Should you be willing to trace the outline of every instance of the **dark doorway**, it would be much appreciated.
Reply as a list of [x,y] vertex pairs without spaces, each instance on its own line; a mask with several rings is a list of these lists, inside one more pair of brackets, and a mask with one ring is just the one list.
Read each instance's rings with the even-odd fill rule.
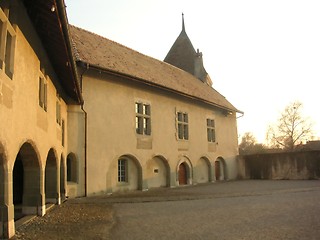
[[220,161],[215,161],[215,176],[217,181],[220,180],[221,173],[220,172]]
[[23,217],[22,210],[23,198],[24,178],[24,172],[23,163],[20,154],[18,154],[16,158],[13,170],[13,203],[15,207],[14,208],[14,219],[15,221]]
[[14,220],[17,220],[25,215],[29,215],[42,214],[42,198],[40,184],[40,167],[36,151],[31,144],[26,142],[21,147],[16,157],[13,169],[12,176],[13,195],[12,198],[14,206]]
[[187,183],[187,168],[185,163],[181,163],[179,166],[178,176],[179,178],[179,185],[186,185]]
[[16,159],[13,170],[13,180],[14,178],[13,185],[13,204],[16,205],[22,204],[23,200],[23,192],[24,176],[24,172],[22,159],[21,158],[19,153]]

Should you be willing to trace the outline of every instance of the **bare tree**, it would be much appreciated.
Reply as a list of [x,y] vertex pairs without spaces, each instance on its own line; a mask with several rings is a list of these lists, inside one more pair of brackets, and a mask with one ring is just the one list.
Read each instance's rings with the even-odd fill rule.
[[299,144],[304,141],[305,141],[312,136],[312,123],[310,119],[302,116],[302,112],[303,106],[301,102],[296,101],[288,105],[282,113],[276,124],[269,127],[267,134],[267,139],[269,143],[272,147],[276,147],[281,148],[287,150],[293,150],[297,144]]
[[250,132],[246,132],[242,137],[241,143],[239,145],[239,152],[241,155],[245,154],[249,154],[260,153],[264,152],[265,148],[262,144],[257,143],[257,141],[253,134]]

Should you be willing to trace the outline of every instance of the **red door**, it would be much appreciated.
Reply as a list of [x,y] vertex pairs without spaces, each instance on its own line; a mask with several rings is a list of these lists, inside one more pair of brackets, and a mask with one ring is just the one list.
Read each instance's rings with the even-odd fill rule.
[[220,180],[220,162],[219,161],[215,161],[215,174],[216,180]]
[[179,185],[186,185],[187,183],[187,172],[186,165],[183,163],[179,165],[179,170],[178,174],[179,180]]

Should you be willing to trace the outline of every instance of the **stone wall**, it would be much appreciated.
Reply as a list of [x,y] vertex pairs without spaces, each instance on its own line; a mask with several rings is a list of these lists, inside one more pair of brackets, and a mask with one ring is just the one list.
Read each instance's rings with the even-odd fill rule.
[[246,155],[239,156],[238,160],[239,174],[239,179],[320,179],[320,151],[318,150],[316,151],[290,152],[260,154]]

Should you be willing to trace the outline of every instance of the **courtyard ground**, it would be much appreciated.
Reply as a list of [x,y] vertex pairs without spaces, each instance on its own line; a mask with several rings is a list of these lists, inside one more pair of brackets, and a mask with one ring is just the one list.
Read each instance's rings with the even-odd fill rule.
[[201,185],[172,188],[151,189],[145,192],[137,191],[133,192],[84,198],[70,199],[60,206],[56,206],[43,217],[37,217],[17,229],[15,239],[120,239],[226,239],[230,240],[237,239],[320,239],[320,181],[316,180],[305,181],[283,180],[276,181],[270,180],[250,180],[246,181],[237,181],[210,183]]

